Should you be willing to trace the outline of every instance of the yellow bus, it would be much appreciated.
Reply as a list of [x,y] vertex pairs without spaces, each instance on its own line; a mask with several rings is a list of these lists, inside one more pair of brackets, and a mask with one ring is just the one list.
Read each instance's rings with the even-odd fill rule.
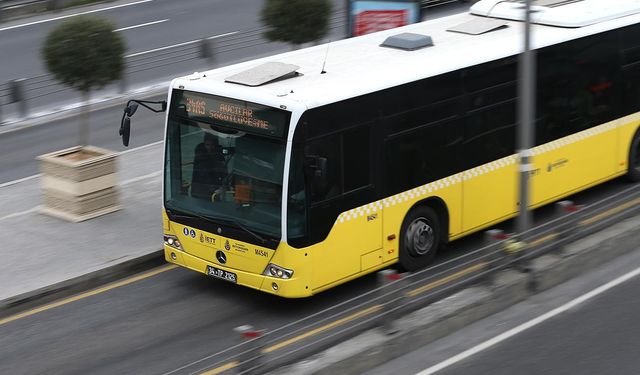
[[[163,224],[166,261],[218,278],[284,297],[306,297],[398,262],[407,271],[425,267],[444,244],[512,217],[518,212],[517,154],[515,150],[518,54],[522,51],[522,3],[509,1],[483,0],[472,5],[470,12],[255,60],[175,79],[169,89],[164,165]],[[536,133],[531,176],[531,205],[532,209],[626,173],[633,180],[640,180],[640,113],[640,11],[635,0],[603,1],[546,1],[547,6],[534,6],[533,45],[537,53]]]

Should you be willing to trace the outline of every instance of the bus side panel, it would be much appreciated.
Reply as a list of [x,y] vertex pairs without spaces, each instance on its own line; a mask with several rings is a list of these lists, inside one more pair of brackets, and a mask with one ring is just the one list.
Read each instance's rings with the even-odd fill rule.
[[383,213],[381,204],[379,201],[341,213],[332,228],[329,234],[325,240],[307,248],[314,264],[312,280],[312,288],[317,289],[363,271],[367,268],[371,268],[382,263],[381,249]]
[[412,207],[419,202],[432,197],[437,197],[443,200],[447,207],[449,219],[449,232],[450,236],[460,231],[461,219],[460,213],[462,210],[461,202],[462,188],[462,172],[458,174],[438,180],[392,196],[387,198],[383,199],[384,213],[383,246],[383,258],[384,262],[390,261],[398,258],[399,254],[400,238],[402,236],[401,229],[404,218]]
[[615,129],[618,121],[612,121],[605,124],[570,135],[534,148],[533,153],[533,161],[534,167],[531,180],[531,205],[539,205],[545,203],[609,177],[615,173],[617,138]]
[[518,180],[517,169],[517,159],[515,154],[471,169],[464,172],[463,207],[462,232],[468,232],[484,226],[489,223],[514,214],[517,209]]
[[616,172],[622,173],[627,171],[628,167],[628,158],[632,140],[640,124],[640,112],[622,118],[619,120],[618,133],[618,145],[616,165]]

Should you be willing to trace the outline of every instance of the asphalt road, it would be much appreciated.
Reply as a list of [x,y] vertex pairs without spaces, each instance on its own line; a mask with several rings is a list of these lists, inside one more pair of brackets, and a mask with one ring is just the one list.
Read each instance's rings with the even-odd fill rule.
[[[162,22],[120,31],[121,36],[126,40],[127,54],[136,53],[206,37],[259,26],[259,12],[263,2],[252,0],[152,0],[147,2],[131,1],[123,1],[104,3],[88,8],[78,8],[58,13],[51,13],[38,17],[18,20],[0,25],[0,51],[12,51],[0,54],[0,82],[18,78],[26,78],[46,73],[40,54],[41,45],[49,32],[68,18],[55,20],[57,18],[98,9],[108,9],[103,11],[92,13],[93,16],[104,17],[112,21],[117,29],[166,20]],[[112,8],[123,4],[133,4],[125,7]],[[45,20],[51,21],[36,23]]]
[[[113,18],[119,27],[173,16],[172,21],[131,30],[129,46],[132,52],[191,40],[208,35],[255,27],[259,24],[258,17],[261,1],[249,0],[219,0],[215,1],[185,0],[178,2],[162,0],[153,1],[97,13]],[[53,120],[45,124],[5,133],[0,124],[0,148],[4,154],[0,161],[0,183],[30,176],[39,172],[36,156],[77,145],[80,120],[77,116],[70,116],[60,120]],[[19,59],[8,53],[0,53],[0,85],[3,79],[20,77],[19,71],[28,72],[31,76],[42,72],[36,48],[44,34],[59,21],[46,22],[5,31],[1,29],[49,18],[39,17],[7,24],[0,24],[0,51],[15,51]],[[123,150],[117,132],[125,100],[113,107],[92,111],[89,135],[89,144],[118,151]],[[140,109],[132,120],[132,134],[130,148],[162,140],[164,125],[162,116]],[[160,79],[165,81],[176,75],[197,70],[207,63],[200,58],[192,61],[141,72],[135,82],[141,85]],[[227,58],[236,60],[264,54],[275,53],[287,47],[274,43],[267,43],[226,54]],[[29,102],[30,109],[61,105],[61,101],[67,103],[76,101],[73,93],[61,87],[61,92]],[[428,10],[424,16],[428,19],[449,15],[466,9],[469,4],[453,3],[441,7]],[[17,111],[16,104],[0,106],[1,116],[7,116],[9,111]],[[206,14],[213,14],[220,22],[209,22]],[[183,12],[187,9],[195,17],[193,21]],[[335,0],[337,10],[343,1]],[[104,90],[118,90],[114,86]],[[161,34],[153,28],[161,28]],[[22,43],[14,44],[23,39]]]
[[[73,116],[39,125],[0,134],[0,146],[3,156],[0,160],[0,184],[39,173],[39,167],[36,159],[39,155],[78,145],[78,131],[82,122],[78,116]],[[125,102],[119,105],[91,112],[88,143],[116,151],[121,151],[126,149],[122,144],[118,132]],[[140,109],[132,119],[131,139],[129,149],[162,140],[165,125],[163,115]],[[158,97],[150,100],[157,100],[162,98]]]
[[[246,31],[261,28],[260,13],[264,1],[248,0],[138,0],[112,2],[0,24],[0,104],[5,104],[1,114],[5,118],[17,118],[19,109],[15,104],[8,104],[7,82],[15,79],[37,77],[47,73],[39,52],[48,32],[70,17],[87,12],[111,20],[124,39],[127,47],[126,55],[135,57],[127,59],[128,65],[125,75],[126,89],[145,87],[152,83],[169,82],[170,78],[260,56],[269,55],[290,50],[290,46],[283,43],[266,42],[260,30],[247,35]],[[54,110],[80,100],[78,93],[67,87],[57,84],[53,77],[27,80],[25,95],[30,113],[46,108]],[[198,43],[147,54],[147,52],[191,42],[204,38],[226,35],[231,33],[238,33],[228,37],[225,43],[232,46],[217,54],[214,62],[199,57]],[[333,25],[327,40],[334,40],[344,38],[344,21],[339,21]],[[121,91],[121,83],[116,83],[96,91],[92,95],[100,97]],[[344,1],[334,0],[334,11],[338,12],[343,9]]]
[[234,327],[250,323],[266,329],[273,329],[340,301],[370,287],[371,278],[365,278],[311,300],[285,300],[215,280],[181,269],[176,269],[149,279],[20,320],[0,326],[0,374],[62,373],[67,374],[157,374],[164,373],[236,344],[238,337],[232,334]]
[[[282,43],[268,42],[262,35],[263,26],[260,20],[260,14],[264,1],[250,0],[131,0],[106,3],[0,24],[0,123],[22,117],[20,108],[14,103],[9,103],[9,81],[26,77],[25,90],[27,116],[44,111],[56,111],[80,100],[78,93],[69,87],[61,85],[50,76],[43,76],[46,72],[40,54],[40,48],[48,32],[61,22],[75,15],[88,12],[95,16],[105,17],[113,22],[126,42],[128,59],[123,81],[109,85],[92,93],[93,97],[103,97],[134,89],[138,89],[169,82],[172,77],[179,76],[257,57],[266,56],[290,50],[292,46]],[[334,15],[330,23],[330,30],[324,41],[340,40],[346,36],[345,0],[333,0]],[[428,9],[424,13],[424,19],[436,18],[464,11],[470,7],[468,3],[456,2]],[[201,58],[198,40],[215,37],[210,45],[215,56],[213,60]]]
[[[286,300],[220,281],[180,268],[176,268],[142,280],[0,325],[0,373],[15,374],[51,373],[102,373],[106,374],[121,373],[159,374],[174,370],[235,345],[240,340],[232,329],[247,324],[270,331],[367,292],[376,287],[376,275],[367,276],[307,299]],[[482,245],[482,232],[451,244],[448,249],[437,257],[436,263],[441,263]],[[629,187],[623,180],[616,180],[574,197],[577,203],[586,203]],[[536,213],[537,223],[552,218],[553,208],[549,207]],[[512,223],[505,223],[501,228],[509,230]]]
[[[637,374],[640,363],[638,352],[640,345],[640,326],[637,318],[640,313],[640,298],[637,292],[640,287],[640,277],[636,276],[590,299],[532,327],[461,360],[458,355],[477,345],[485,345],[497,336],[539,317],[619,277],[640,267],[640,251],[623,256],[584,275],[533,297],[504,311],[469,326],[449,336],[422,348],[409,348],[406,355],[366,373],[370,375],[397,374],[416,374],[426,369],[423,374],[459,375],[566,374],[603,374],[630,375]],[[439,371],[427,370],[440,363],[451,363]]]
[[[165,373],[235,344],[237,337],[231,333],[234,327],[247,323],[270,330],[371,290],[376,286],[375,277],[370,275],[306,300],[284,300],[207,278],[183,269],[175,269],[141,281],[5,324],[0,325],[0,373],[14,374],[51,373]],[[29,176],[38,172],[36,155],[75,145],[79,121],[75,116],[42,125],[0,135],[0,150],[4,151],[0,163],[0,183]],[[93,111],[89,143],[116,150],[122,150],[117,130],[122,112],[122,106]],[[133,119],[131,148],[162,140],[163,116],[140,110]],[[629,187],[624,181],[617,180],[575,197],[578,203],[586,203]],[[441,262],[479,246],[483,236],[479,234],[458,241],[437,259]],[[538,220],[547,220],[554,210],[546,209],[537,213]],[[190,3],[219,3],[192,0],[172,3],[181,6]],[[159,4],[171,6],[172,2],[154,0]],[[225,4],[241,4],[240,0]],[[510,223],[500,227],[508,230]]]

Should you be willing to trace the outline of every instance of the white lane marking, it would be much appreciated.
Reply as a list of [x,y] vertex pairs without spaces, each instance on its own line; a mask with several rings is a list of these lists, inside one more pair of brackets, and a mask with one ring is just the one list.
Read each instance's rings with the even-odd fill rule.
[[122,155],[137,151],[147,148],[155,146],[164,142],[165,141],[162,140],[140,146],[132,149],[128,149],[120,152],[119,154]]
[[232,32],[230,32],[221,34],[208,37],[206,39],[210,40],[226,36],[235,34],[238,32],[236,31]]
[[15,180],[10,181],[3,183],[0,184],[0,188],[2,188],[16,184],[33,179],[40,177],[40,174],[36,174],[30,176]]
[[126,180],[122,181],[121,185],[126,185],[132,183],[138,182],[147,179],[159,176],[162,174],[162,170],[154,172],[145,175],[136,177]]
[[190,41],[167,46],[154,49],[146,51],[130,54],[125,56],[125,58],[129,58],[138,56],[154,52],[165,50],[171,48],[192,44],[200,41],[198,40],[194,40]]
[[[126,180],[121,182],[121,185],[126,185],[153,178],[162,175],[162,170],[143,175]],[[40,205],[26,210],[5,215],[0,217],[0,221],[30,214],[36,212],[40,209]],[[36,177],[40,175],[36,175],[35,176],[31,176],[28,178]],[[153,191],[152,194],[156,194]]]
[[[168,49],[182,46],[196,43],[201,41],[201,39],[196,39],[198,40],[194,40],[176,44],[162,47],[146,51],[139,52],[131,54],[125,56],[125,58],[129,58],[147,54],[164,50]],[[209,40],[219,38],[224,36],[236,34],[237,31],[221,34],[205,38]]]
[[165,22],[169,21],[169,19],[162,19],[164,20],[159,20],[141,24],[127,27],[121,28],[114,30],[114,32],[119,32],[147,26]]
[[[41,176],[41,174],[37,174],[19,179],[14,180],[3,183],[0,184],[0,188],[6,187],[37,178]],[[137,147],[132,149],[128,149],[120,152],[119,155],[127,154],[136,151],[142,150],[146,148],[152,147],[163,143],[163,140],[158,141]],[[155,171],[151,174],[156,173]]]
[[426,369],[415,375],[430,375],[435,373],[459,362],[499,343],[513,336],[537,325],[593,298],[619,285],[640,274],[640,267],[639,267],[611,281],[556,308],[540,316],[528,321],[505,332],[458,354]]
[[25,215],[38,211],[40,208],[40,206],[37,206],[30,209],[23,211],[10,214],[6,215],[7,216],[0,217],[0,221],[11,218]]
[[3,31],[34,25],[64,19],[81,15],[90,14],[118,8],[135,5],[139,4],[154,1],[152,0],[140,0],[135,2],[113,6],[92,10],[73,14],[46,19],[32,22],[23,24],[0,28],[0,31]]

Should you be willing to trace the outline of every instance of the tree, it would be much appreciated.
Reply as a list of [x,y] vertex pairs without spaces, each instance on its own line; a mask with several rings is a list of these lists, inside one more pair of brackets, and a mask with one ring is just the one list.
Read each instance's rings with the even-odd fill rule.
[[87,16],[77,16],[61,24],[49,33],[41,49],[47,68],[57,80],[80,91],[84,102],[83,111],[83,119],[79,136],[79,144],[82,146],[86,145],[89,122],[89,108],[90,90],[97,89],[121,78],[124,68],[124,57],[125,45],[121,37],[115,32],[112,23],[102,18]]
[[319,40],[327,34],[329,19],[332,10],[330,0],[267,0],[262,11],[262,22],[269,28],[265,33],[266,38],[272,41],[281,41],[293,44],[296,47],[301,44]]

